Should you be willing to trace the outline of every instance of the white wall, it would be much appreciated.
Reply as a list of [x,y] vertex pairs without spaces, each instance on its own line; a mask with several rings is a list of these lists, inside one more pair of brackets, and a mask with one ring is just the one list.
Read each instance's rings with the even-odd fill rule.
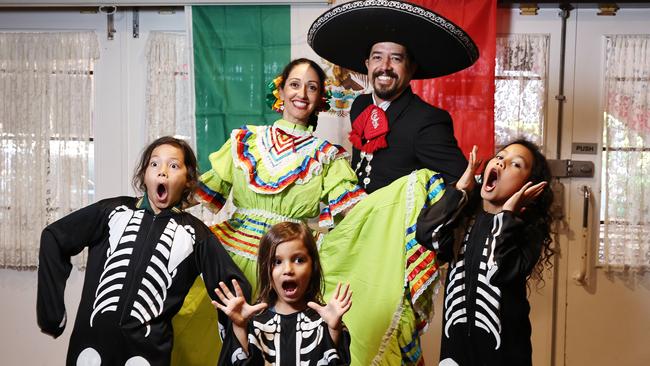
[[[159,14],[156,10],[140,10],[140,36],[136,39],[132,37],[132,11],[118,11],[115,15],[116,34],[113,41],[106,40],[106,14],[82,14],[76,10],[50,11],[34,10],[21,12],[0,10],[0,31],[52,31],[93,30],[97,33],[100,44],[100,56],[95,71],[95,108],[94,115],[96,199],[131,193],[130,179],[134,165],[144,145],[145,91],[146,82],[145,57],[145,45],[150,30],[185,32],[184,14],[181,8],[172,13]],[[67,283],[66,302],[69,324],[63,335],[55,340],[41,333],[36,324],[36,272],[0,269],[0,364],[4,366],[23,365],[64,365],[67,345],[80,297],[84,272],[73,271]]]

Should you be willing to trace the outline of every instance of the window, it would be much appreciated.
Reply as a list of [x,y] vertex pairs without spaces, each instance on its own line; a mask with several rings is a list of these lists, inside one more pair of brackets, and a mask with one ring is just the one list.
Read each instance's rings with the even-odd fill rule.
[[93,145],[92,139],[93,65],[99,54],[98,42],[93,32],[67,32],[63,33],[0,33],[0,144],[2,152],[0,173],[0,267],[28,268],[37,266],[40,233],[44,226],[92,201],[94,192],[92,173]]
[[602,177],[601,231],[598,258],[599,264],[614,267],[646,268],[650,266],[650,35],[616,35],[606,37],[604,114]]
[[536,34],[510,34],[498,36],[496,42],[495,87],[495,145],[497,150],[515,138],[523,137],[541,146],[544,141],[544,119],[546,95],[549,36]]

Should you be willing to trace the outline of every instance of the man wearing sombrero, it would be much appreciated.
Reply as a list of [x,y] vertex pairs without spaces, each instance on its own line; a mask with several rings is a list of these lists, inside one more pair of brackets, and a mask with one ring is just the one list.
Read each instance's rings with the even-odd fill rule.
[[354,365],[423,365],[419,336],[428,325],[432,314],[433,295],[439,282],[435,254],[420,247],[411,236],[415,218],[423,204],[433,204],[441,195],[444,185],[440,176],[448,183],[454,183],[468,166],[454,136],[451,118],[446,111],[429,105],[412,92],[409,83],[411,79],[426,79],[450,74],[471,66],[478,58],[478,50],[468,35],[456,25],[430,10],[406,2],[382,0],[361,0],[348,2],[330,9],[314,21],[308,33],[308,42],[315,52],[328,61],[356,72],[367,74],[374,91],[357,97],[351,108],[353,156],[352,165],[368,193],[387,187],[359,203],[335,230],[327,236],[321,248],[321,259],[325,273],[326,292],[335,280],[346,278],[355,293],[355,305],[344,319],[352,335],[351,351]]
[[461,176],[467,164],[454,136],[451,118],[447,112],[427,104],[411,91],[409,84],[411,79],[426,79],[450,74],[470,66],[478,59],[478,51],[472,40],[462,29],[434,12],[409,3],[395,1],[367,0],[349,2],[333,8],[317,18],[309,30],[308,41],[316,53],[330,62],[367,75],[374,92],[359,96],[353,103],[350,114],[353,125],[350,139],[354,147],[352,164],[368,194],[419,168],[427,168],[441,173],[449,184]]

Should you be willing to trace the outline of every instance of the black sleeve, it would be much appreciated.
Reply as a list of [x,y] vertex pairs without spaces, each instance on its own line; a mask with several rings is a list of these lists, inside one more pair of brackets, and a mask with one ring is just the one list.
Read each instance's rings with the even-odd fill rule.
[[528,276],[536,265],[541,254],[544,233],[537,228],[531,225],[526,225],[523,220],[517,217],[510,211],[503,211],[497,215],[502,215],[502,225],[501,234],[495,238],[494,259],[498,267],[490,281],[493,286],[500,286],[513,281],[520,281]]
[[261,351],[251,339],[254,332],[251,324],[253,320],[249,321],[247,334],[249,343],[248,346],[248,354],[245,353],[239,341],[233,332],[232,325],[229,323],[223,342],[219,357],[218,366],[251,366],[264,365],[265,361]]
[[[337,365],[345,366],[351,364],[351,356],[350,351],[351,337],[347,328],[344,324],[342,329],[337,347],[337,351],[339,358]],[[327,331],[328,336],[330,331]]]
[[414,149],[416,156],[421,163],[426,167],[442,174],[446,183],[451,183],[457,181],[462,175],[467,165],[467,161],[459,147],[457,141],[454,136],[453,124],[450,116],[445,110],[438,110],[429,113],[426,118],[427,120],[423,127],[418,131]]
[[459,215],[467,202],[467,196],[464,192],[449,186],[445,191],[442,198],[434,204],[421,210],[418,217],[416,225],[416,240],[428,249],[436,251],[438,260],[445,262],[450,262],[453,258],[454,232]]
[[76,211],[47,226],[42,232],[39,253],[37,296],[37,322],[42,331],[56,338],[63,333],[66,323],[66,313],[64,299],[66,282],[72,268],[71,257],[78,254],[87,246],[92,246],[100,242],[106,229],[107,209],[107,199]]
[[[202,241],[197,243],[197,247],[195,251],[196,259],[198,267],[203,277],[204,284],[209,295],[212,300],[219,301],[214,291],[218,286],[219,282],[223,281],[234,293],[232,282],[233,279],[237,280],[242,290],[247,301],[250,303],[252,291],[249,283],[241,271],[233,261],[216,237],[197,218],[196,222],[203,226],[206,233],[208,233]],[[218,320],[220,324],[220,329],[226,329],[229,325],[229,318],[219,310],[218,313]]]

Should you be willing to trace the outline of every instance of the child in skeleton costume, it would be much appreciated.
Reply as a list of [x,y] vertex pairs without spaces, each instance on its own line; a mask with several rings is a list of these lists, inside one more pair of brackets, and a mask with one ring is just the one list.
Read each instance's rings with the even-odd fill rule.
[[343,289],[340,283],[328,304],[322,306],[322,272],[317,247],[313,237],[305,224],[284,222],[275,225],[264,235],[260,242],[258,264],[259,293],[258,302],[254,305],[248,305],[237,283],[233,279],[234,295],[223,282],[215,291],[222,303],[212,302],[215,307],[228,315],[232,322],[232,328],[228,329],[220,359],[220,365],[337,365],[348,365],[350,361],[349,345],[350,339],[348,332],[342,322],[342,316],[350,309],[352,292],[347,284]]
[[440,365],[532,365],[531,328],[527,295],[527,281],[530,276],[540,279],[545,266],[550,265],[549,257],[554,253],[550,247],[550,221],[549,209],[552,199],[552,191],[547,183],[551,177],[545,158],[534,144],[520,139],[508,145],[489,161],[482,176],[482,185],[479,190],[475,190],[474,172],[480,164],[476,158],[476,147],[471,151],[468,167],[454,189],[449,189],[438,203],[422,211],[418,219],[416,236],[418,241],[429,249],[437,251],[439,261],[449,263],[445,292]]
[[[295,59],[287,65],[280,76],[268,86],[273,92],[268,96],[272,108],[282,113],[282,118],[270,126],[246,126],[233,130],[230,139],[217,151],[210,155],[211,168],[201,176],[196,198],[205,206],[218,213],[230,194],[237,209],[231,218],[215,225],[211,229],[255,289],[257,285],[257,267],[258,247],[261,237],[274,224],[285,221],[302,222],[320,215],[319,224],[323,227],[333,227],[334,219],[367,195],[357,184],[357,180],[348,162],[343,148],[318,138],[313,134],[318,113],[328,106],[325,97],[325,75],[320,66],[310,59]],[[174,320],[175,336],[182,341],[174,345],[173,366],[204,365],[217,360],[218,350],[211,345],[206,345],[205,333],[212,334],[216,332],[205,328],[214,327],[214,322],[206,323],[203,319],[214,314],[208,296],[195,285],[180,313]]]
[[[198,274],[202,275],[209,293],[222,281],[235,280],[242,284],[244,296],[250,296],[250,288],[243,275],[208,228],[200,220],[181,210],[181,203],[189,198],[197,179],[197,164],[193,151],[184,141],[169,137],[162,137],[146,147],[133,180],[135,187],[144,193],[143,197],[118,197],[103,200],[70,214],[46,227],[42,233],[39,259],[37,309],[38,323],[43,332],[56,338],[62,334],[67,321],[64,300],[65,284],[72,268],[70,258],[88,247],[88,258],[82,295],[68,350],[67,365],[169,365],[173,339],[171,319],[180,308],[187,293]],[[220,326],[225,329],[227,322],[222,321]],[[224,315],[219,320],[228,320]]]

